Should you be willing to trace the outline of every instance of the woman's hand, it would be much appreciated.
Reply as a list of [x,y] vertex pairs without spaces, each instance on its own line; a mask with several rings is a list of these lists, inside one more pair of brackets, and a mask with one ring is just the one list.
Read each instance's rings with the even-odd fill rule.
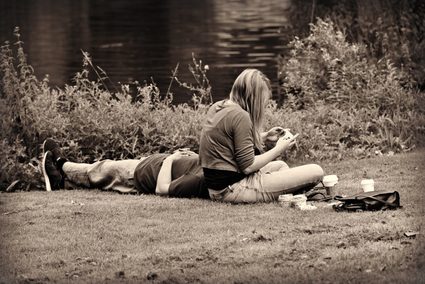
[[276,142],[279,138],[279,137],[284,135],[285,131],[287,131],[290,129],[285,129],[281,127],[272,127],[271,129],[264,133],[263,137],[263,141]]
[[287,136],[281,137],[277,140],[275,148],[280,149],[278,150],[282,153],[293,146],[296,142],[296,138],[300,135],[298,134],[296,134],[288,138]]
[[257,171],[264,166],[281,155],[282,153],[295,144],[298,134],[289,136],[289,133],[285,133],[288,134],[277,139],[276,145],[271,149],[259,155],[255,155],[254,161],[251,165],[243,170],[243,173],[247,175],[256,171]]

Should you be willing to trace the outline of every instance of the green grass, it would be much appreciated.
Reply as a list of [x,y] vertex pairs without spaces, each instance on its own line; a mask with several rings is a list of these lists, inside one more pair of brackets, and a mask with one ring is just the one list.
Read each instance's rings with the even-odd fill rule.
[[[365,170],[375,179],[375,189],[396,190],[400,192],[403,208],[395,211],[346,213],[336,212],[323,204],[315,211],[300,211],[275,204],[231,205],[202,200],[170,199],[153,196],[123,195],[95,190],[58,191],[49,193],[40,191],[9,193],[0,192],[0,283],[74,282],[146,282],[163,283],[201,282],[208,283],[425,283],[424,231],[422,221],[424,215],[423,182],[425,150],[421,149],[411,153],[360,160],[329,162],[322,165],[327,174],[337,174],[341,182],[337,185],[339,193],[348,194],[360,191],[360,181]],[[420,231],[416,238],[408,238],[403,234],[408,231]]]

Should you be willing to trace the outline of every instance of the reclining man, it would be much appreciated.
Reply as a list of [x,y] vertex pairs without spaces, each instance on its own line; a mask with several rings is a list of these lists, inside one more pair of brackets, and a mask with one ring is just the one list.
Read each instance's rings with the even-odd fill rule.
[[49,138],[44,141],[43,146],[43,153],[42,170],[44,177],[47,191],[63,188],[65,179],[75,185],[88,188],[97,188],[105,190],[112,190],[124,193],[133,193],[154,194],[172,197],[195,197],[207,199],[209,198],[208,190],[205,186],[202,169],[198,163],[198,155],[192,151],[181,149],[172,154],[155,154],[139,159],[132,159],[115,161],[111,160],[104,160],[96,162],[92,164],[70,162],[63,155],[57,142]]

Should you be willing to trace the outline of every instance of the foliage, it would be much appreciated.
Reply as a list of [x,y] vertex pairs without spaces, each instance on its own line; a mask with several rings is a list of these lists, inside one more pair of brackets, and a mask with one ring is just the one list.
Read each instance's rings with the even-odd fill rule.
[[[6,189],[9,191],[15,190],[17,188],[28,190],[30,189],[41,188],[41,175],[37,168],[38,159],[27,157],[26,148],[20,140],[10,141],[3,139],[0,142],[0,163],[1,161],[0,170],[0,190]],[[16,184],[12,182],[17,181]]]
[[303,35],[308,34],[308,23],[312,22],[317,17],[330,19],[338,29],[345,33],[349,42],[360,43],[367,45],[366,51],[368,58],[380,58],[389,59],[399,68],[405,71],[409,76],[409,80],[424,91],[425,85],[425,22],[424,18],[425,6],[422,0],[394,0],[364,1],[341,0],[337,1],[314,1],[312,6],[301,1],[293,3],[293,10],[291,14],[291,22],[295,22],[299,25],[293,27],[296,35]]
[[[366,45],[349,43],[342,32],[336,28],[332,22],[318,19],[317,23],[311,26],[311,34],[303,39],[295,38],[290,44],[291,49],[289,58],[281,61],[280,70],[283,91],[287,97],[281,120],[303,134],[307,138],[302,150],[303,154],[315,158],[333,155],[341,156],[346,150],[359,156],[370,155],[371,151],[406,150],[420,141],[424,133],[425,115],[419,104],[423,99],[423,94],[413,91],[407,84],[408,76],[393,65],[389,59],[376,60],[368,59]],[[279,116],[279,111],[273,110],[273,117]]]
[[28,107],[34,97],[42,88],[47,86],[45,81],[39,82],[33,74],[33,69],[27,63],[19,33],[19,29],[17,27],[14,32],[17,38],[16,47],[16,51],[17,65],[14,61],[14,55],[8,42],[1,46],[0,59],[0,73],[2,77],[0,92],[0,139],[1,143],[0,160],[0,189],[5,189],[12,182],[18,180],[25,181],[26,184],[20,183],[20,188],[32,186],[37,187],[39,183],[39,174],[33,170],[31,159],[32,155],[28,153],[28,145],[33,145],[34,137],[31,116],[28,111]]
[[369,57],[389,59],[399,68],[408,73],[411,81],[423,88],[425,87],[425,43],[424,39],[425,25],[423,14],[425,7],[421,1],[416,0],[410,1],[388,0],[376,5],[366,6],[362,11],[361,15],[347,17],[346,12],[343,5],[338,6],[329,16],[339,29],[346,31],[348,38],[352,41],[359,42],[367,44]]

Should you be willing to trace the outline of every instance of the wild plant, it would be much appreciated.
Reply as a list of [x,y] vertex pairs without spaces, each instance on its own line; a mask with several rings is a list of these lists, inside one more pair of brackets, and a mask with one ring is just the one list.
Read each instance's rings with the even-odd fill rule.
[[177,65],[172,78],[182,87],[192,92],[192,100],[195,107],[212,103],[213,101],[210,82],[207,76],[207,72],[209,69],[209,65],[203,65],[202,60],[198,61],[195,57],[194,53],[192,53],[192,64],[188,64],[188,68],[195,82],[196,83],[191,83],[183,82],[178,78],[177,73],[178,65]]
[[[370,150],[377,148],[384,150],[394,149],[399,150],[408,149],[416,143],[420,143],[424,131],[418,131],[416,125],[424,122],[424,113],[418,106],[418,101],[422,95],[406,86],[406,73],[397,68],[390,60],[384,58],[377,61],[369,59],[366,52],[367,48],[364,44],[349,43],[342,32],[336,28],[331,21],[318,19],[317,23],[311,26],[311,33],[304,39],[295,38],[290,44],[291,49],[289,57],[281,63],[280,69],[282,88],[286,96],[285,108],[293,116],[302,121],[309,117],[311,121],[305,121],[304,127],[311,127],[311,123],[320,122],[314,126],[324,133],[326,140],[326,144],[321,143],[323,147],[337,149],[349,149],[353,152],[362,155]],[[325,114],[326,118],[321,119],[321,113]]]
[[[383,59],[389,59],[399,68],[408,74],[406,84],[413,84],[423,90],[425,85],[425,71],[423,67],[425,63],[425,42],[423,38],[425,31],[425,23],[423,19],[424,9],[423,1],[402,1],[392,0],[363,2],[360,6],[357,1],[341,0],[331,4],[319,1],[313,1],[313,6],[307,4],[302,1],[294,2],[295,9],[291,13],[292,21],[298,24],[293,32],[297,35],[303,35],[308,34],[308,23],[314,22],[316,18],[329,18],[338,29],[346,35],[348,42],[355,43],[362,43],[367,47],[366,52],[368,59],[374,60]],[[306,14],[311,15],[308,19]]]

